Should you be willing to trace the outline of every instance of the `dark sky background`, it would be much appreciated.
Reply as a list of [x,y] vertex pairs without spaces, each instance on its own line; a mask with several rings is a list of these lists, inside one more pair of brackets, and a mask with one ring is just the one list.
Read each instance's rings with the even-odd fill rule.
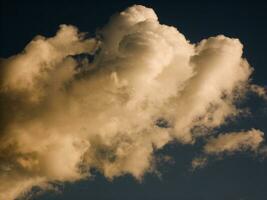
[[[53,36],[57,30],[60,24],[71,24],[77,26],[80,31],[87,32],[93,36],[96,29],[106,24],[110,16],[134,4],[141,4],[153,8],[157,14],[161,23],[174,26],[185,35],[187,39],[194,43],[208,37],[223,34],[227,36],[239,38],[244,45],[244,56],[255,69],[252,82],[263,86],[267,85],[267,35],[267,4],[254,1],[246,2],[239,1],[234,2],[200,1],[129,1],[123,0],[119,1],[103,0],[93,1],[25,1],[1,0],[0,23],[0,57],[8,57],[22,51],[26,44],[36,35]],[[130,176],[119,177],[111,181],[106,180],[101,174],[95,171],[95,178],[72,184],[59,185],[59,192],[53,192],[41,194],[32,199],[37,200],[146,200],[159,200],[164,199],[173,200],[267,200],[267,159],[260,158],[246,152],[224,157],[223,160],[213,159],[205,168],[190,172],[190,163],[200,150],[201,140],[195,147],[176,144],[170,144],[157,153],[171,155],[175,161],[171,163],[163,164],[159,166],[160,177],[154,174],[147,174],[141,183],[135,180]],[[252,106],[252,115],[246,118],[242,117],[237,121],[220,128],[216,131],[248,129],[252,127],[260,129],[267,134],[266,115],[267,108],[265,103],[252,95],[242,104]]]

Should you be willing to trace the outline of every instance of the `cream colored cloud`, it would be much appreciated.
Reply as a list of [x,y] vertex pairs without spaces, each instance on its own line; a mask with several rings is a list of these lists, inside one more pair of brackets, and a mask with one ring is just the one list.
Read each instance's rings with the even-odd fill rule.
[[267,101],[267,89],[264,87],[254,84],[253,83],[250,87],[251,91],[255,93],[259,96],[263,98],[263,99]]
[[262,145],[262,144],[264,140],[264,133],[261,131],[256,129],[252,129],[248,131],[246,131],[223,133],[220,134],[216,137],[210,137],[207,141],[205,145],[203,147],[203,153],[200,157],[195,157],[191,162],[191,166],[193,170],[204,167],[208,162],[208,158],[211,156],[219,156],[221,159],[221,155],[226,154],[232,154],[237,153],[243,151],[251,151],[257,155],[258,155],[264,158],[266,154],[266,146]]
[[[46,189],[51,182],[72,182],[90,177],[90,169],[96,169],[109,179],[129,173],[140,180],[146,172],[156,169],[154,152],[160,149],[173,140],[192,145],[197,138],[206,136],[210,130],[223,124],[227,118],[239,114],[238,110],[235,106],[235,100],[240,98],[253,70],[242,56],[242,45],[239,40],[226,37],[222,35],[205,39],[197,44],[192,44],[174,27],[160,24],[156,15],[152,9],[135,5],[112,17],[109,22],[99,33],[99,37],[88,39],[73,26],[62,25],[56,35],[50,38],[39,36],[29,43],[21,54],[15,55],[1,61],[0,76],[0,187],[0,197],[10,200],[22,195],[35,186]],[[240,134],[239,140],[247,145],[252,144],[242,137],[251,139],[251,134]],[[196,166],[205,162],[202,160],[196,160]],[[89,54],[93,55],[93,60],[85,58]]]
[[192,160],[191,165],[192,169],[195,170],[195,169],[204,167],[207,163],[208,161],[207,157],[203,156],[199,156],[201,157],[197,157]]
[[246,150],[256,151],[258,150],[261,143],[263,142],[264,138],[264,133],[259,130],[253,129],[249,131],[234,132],[232,133],[220,134],[218,137],[209,139],[207,143],[204,147],[204,152],[207,154],[217,154],[226,152],[227,153]]

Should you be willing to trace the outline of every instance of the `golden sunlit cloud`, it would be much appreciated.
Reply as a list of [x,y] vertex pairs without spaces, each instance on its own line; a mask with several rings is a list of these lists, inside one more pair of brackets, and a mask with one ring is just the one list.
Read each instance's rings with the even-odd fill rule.
[[[238,39],[229,38],[222,35],[205,39],[196,44],[192,44],[174,27],[160,24],[154,11],[143,6],[135,5],[112,17],[109,22],[100,32],[98,37],[86,39],[86,35],[73,26],[62,25],[54,37],[48,38],[37,36],[27,45],[22,53],[1,60],[0,79],[1,114],[0,121],[0,199],[11,200],[24,195],[34,186],[46,189],[51,182],[72,182],[90,177],[90,169],[96,169],[109,179],[126,174],[130,174],[141,181],[144,174],[156,168],[154,152],[162,148],[172,140],[185,144],[193,144],[199,137],[210,137],[210,130],[224,124],[229,117],[236,116],[242,112],[235,105],[235,101],[240,99],[249,88],[264,97],[265,91],[259,86],[248,87],[252,69],[242,54],[242,45]],[[244,149],[257,150],[263,140],[263,132],[253,129],[236,133],[231,133],[208,139],[203,153],[214,154],[225,151],[235,151]],[[203,157],[192,161],[193,168],[206,164],[207,159]]]

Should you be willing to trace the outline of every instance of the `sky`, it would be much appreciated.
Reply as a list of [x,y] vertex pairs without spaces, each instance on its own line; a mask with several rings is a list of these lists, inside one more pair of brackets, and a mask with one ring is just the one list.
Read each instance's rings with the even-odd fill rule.
[[[267,29],[265,25],[267,4],[255,1],[238,3],[229,2],[197,1],[168,2],[164,1],[99,1],[36,2],[30,1],[1,1],[0,25],[0,57],[8,59],[1,64],[0,87],[3,91],[1,107],[4,111],[0,117],[1,133],[0,144],[4,146],[16,139],[23,144],[18,149],[0,148],[1,181],[7,182],[11,179],[28,185],[24,191],[32,189],[28,198],[39,200],[99,199],[107,200],[120,199],[131,200],[135,199],[232,200],[264,200],[267,195],[266,187],[267,183],[266,137],[263,133],[267,134],[266,72]],[[127,96],[127,83],[138,91],[130,98],[130,111],[140,110],[141,116],[129,113],[128,109],[106,107],[106,99],[113,98],[115,103],[122,102],[120,94]],[[151,24],[131,25],[131,20],[117,17],[109,21],[111,16],[135,4],[142,5],[152,9],[156,12],[139,7],[127,12],[135,20],[152,19]],[[80,163],[80,154],[90,157],[81,163],[86,167],[92,167],[88,178],[82,173],[76,173],[76,167],[68,163]],[[130,150],[124,150],[116,133],[128,130],[135,137],[122,135],[122,137],[134,142],[128,142]],[[109,154],[111,142],[116,148],[122,148],[122,159],[114,162]],[[56,82],[71,83],[77,81],[69,93],[56,92],[53,88],[62,88]],[[74,140],[71,133],[79,131],[81,127],[101,133],[103,139],[80,132]],[[201,106],[213,103],[222,115],[201,110]],[[24,54],[20,53],[36,35],[41,35],[50,40],[39,39],[40,43],[30,43]],[[68,82],[74,65],[85,69]],[[29,66],[44,67],[52,78],[49,78]],[[151,136],[143,137],[138,134],[144,130],[160,135],[155,138]],[[193,66],[204,68],[198,72],[204,76],[194,79]],[[60,26],[61,24],[72,25],[78,28],[79,32],[87,32],[86,37],[81,39],[73,26]],[[82,80],[91,85],[89,89],[96,96],[84,95],[87,91]],[[216,91],[211,90],[204,84],[199,90],[198,86],[207,81],[215,87]],[[107,123],[111,115],[124,124]],[[221,37],[203,40],[218,35],[223,35],[230,38],[238,38],[244,47],[238,41]],[[45,65],[35,57],[43,50]],[[65,105],[77,106],[77,110],[67,113]],[[46,52],[47,45],[55,46],[54,55]],[[164,103],[167,98],[176,98],[177,105],[171,101],[167,107]],[[121,36],[119,53],[114,50],[114,45]],[[165,65],[170,66],[171,72],[161,76]],[[235,96],[242,96],[244,87],[248,90],[240,101],[235,101]],[[159,130],[147,124],[156,116],[155,122]],[[104,88],[106,84],[111,85],[108,89],[116,95],[106,94]],[[97,32],[101,32],[101,44],[94,38]],[[107,68],[114,70],[110,75],[112,82],[108,82],[106,76],[110,72]],[[143,102],[157,105],[143,109]],[[175,71],[171,66],[183,66],[182,71]],[[241,92],[231,93],[236,86],[241,86]],[[91,61],[92,56],[95,60],[90,64],[79,61],[84,59]],[[212,65],[218,65],[222,70],[212,71]],[[37,74],[41,79],[37,84],[32,76]],[[174,94],[176,86],[180,86],[179,97]],[[16,184],[10,181],[10,185],[5,185],[7,191]],[[160,86],[151,81],[159,76]],[[226,98],[222,100],[216,93],[225,93]],[[160,23],[167,25],[166,30],[155,20],[155,14]],[[100,113],[100,119],[95,121],[89,120]],[[50,73],[55,62],[58,71]],[[136,70],[127,70],[133,66],[144,67]],[[90,103],[84,104],[80,96],[84,97]],[[67,154],[74,156],[66,159],[60,159]],[[232,120],[228,120],[227,116],[238,115]],[[150,144],[153,144],[153,157],[151,157]],[[92,111],[92,115],[87,115],[83,110]],[[172,73],[178,73],[178,83]],[[214,121],[205,121],[205,117],[211,117]],[[186,128],[201,128],[192,132]],[[48,147],[48,151],[42,150],[41,145]],[[66,70],[60,66],[70,66],[70,70]],[[230,70],[232,66],[238,66],[234,72]],[[39,103],[45,109],[34,107]],[[13,112],[24,116],[22,120]],[[199,91],[204,91],[198,96],[193,96]],[[126,32],[118,32],[122,26]],[[199,117],[199,123],[195,123],[195,117]],[[179,33],[168,27],[174,26]],[[147,65],[157,66],[151,70]],[[69,144],[78,143],[79,148]],[[152,80],[144,86],[142,82]],[[64,163],[68,165],[68,169],[63,168]],[[242,58],[247,58],[248,66]],[[246,82],[245,87],[238,82]],[[224,50],[232,53],[225,55]],[[242,109],[241,115],[236,108]],[[66,132],[68,136],[62,135],[61,132]],[[154,160],[151,168],[150,159]],[[68,59],[70,54],[74,59]],[[119,144],[113,144],[115,139]],[[168,41],[168,45],[161,41]],[[183,123],[178,120],[184,119]],[[103,126],[104,130],[98,128]]]

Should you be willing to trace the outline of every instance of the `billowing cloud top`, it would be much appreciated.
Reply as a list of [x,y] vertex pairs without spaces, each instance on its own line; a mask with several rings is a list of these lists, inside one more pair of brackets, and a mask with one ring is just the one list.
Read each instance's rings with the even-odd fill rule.
[[[239,40],[226,37],[222,35],[205,39],[197,44],[192,44],[174,27],[160,24],[156,15],[152,9],[137,5],[113,16],[96,38],[86,39],[86,34],[80,33],[74,26],[62,25],[56,35],[50,39],[38,35],[26,47],[22,53],[1,60],[0,77],[1,114],[0,125],[0,199],[10,200],[25,194],[34,186],[45,188],[53,181],[74,181],[90,177],[90,169],[97,169],[110,179],[125,174],[130,174],[140,180],[146,171],[153,171],[155,158],[153,153],[173,140],[186,144],[193,144],[197,138],[209,136],[210,130],[223,124],[227,118],[238,115],[240,111],[235,106],[235,101],[241,98],[248,86],[252,69],[242,55],[242,45]],[[235,151],[243,147],[256,151],[263,140],[263,133],[254,129],[250,132],[232,133],[209,139],[204,149],[205,154],[215,154],[221,151]],[[253,86],[254,91],[264,93],[260,86]],[[197,159],[194,164],[203,163],[203,159]]]

